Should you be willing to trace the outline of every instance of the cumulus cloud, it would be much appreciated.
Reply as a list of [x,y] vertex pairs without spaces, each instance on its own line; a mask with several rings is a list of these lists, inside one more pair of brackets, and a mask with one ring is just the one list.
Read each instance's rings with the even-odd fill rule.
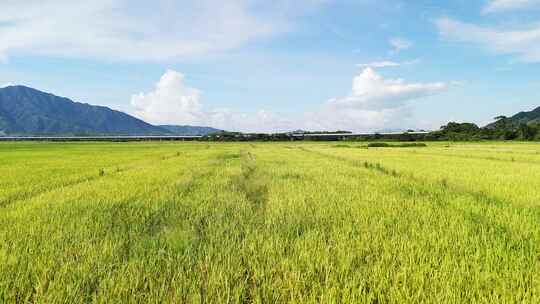
[[10,82],[0,85],[0,88],[5,88],[10,86],[14,86],[14,84]]
[[203,0],[158,0],[154,1],[134,0],[101,0],[83,1],[61,0],[35,0],[13,1],[0,1],[0,61],[5,60],[9,54],[26,54],[92,58],[119,61],[146,60],[144,61],[182,60],[198,56],[237,48],[255,39],[265,37],[288,30],[295,15],[309,7],[320,5],[324,0],[301,0],[289,5],[285,0],[270,1],[258,0],[231,0],[225,1]]
[[393,48],[393,52],[398,53],[402,51],[402,50],[406,50],[412,47],[413,45],[413,43],[409,40],[403,38],[395,37],[389,40],[389,42]]
[[311,111],[293,114],[278,113],[273,111],[261,110],[250,113],[234,111],[230,109],[206,109],[201,101],[201,91],[186,85],[184,76],[180,73],[170,70],[163,75],[152,92],[133,95],[131,102],[134,109],[133,114],[138,117],[155,124],[183,124],[206,125],[228,130],[258,132],[271,132],[288,131],[297,129],[316,130],[334,130],[369,131],[392,128],[403,128],[415,123],[409,121],[411,110],[409,101],[440,93],[448,89],[449,85],[441,82],[429,83],[409,83],[401,79],[385,79],[372,68],[365,69],[353,79],[352,91],[348,96],[334,99],[318,105]]
[[160,79],[156,85],[154,91],[149,93],[140,93],[132,96],[131,100],[131,104],[135,110],[134,114],[139,117],[151,123],[160,124],[174,124],[180,122],[187,124],[192,124],[200,122],[204,117],[200,100],[200,90],[186,86],[184,82],[184,75],[172,70],[168,70]]
[[306,123],[309,126],[319,127],[319,129],[332,130],[374,131],[384,129],[401,129],[418,126],[417,122],[411,120],[412,108],[410,101],[441,93],[448,89],[449,85],[443,82],[425,83],[409,83],[401,79],[386,79],[377,73],[375,69],[367,66],[358,76],[354,77],[351,92],[348,96],[331,99],[318,111],[314,113],[309,113]]
[[374,110],[394,109],[403,106],[406,101],[432,95],[448,89],[448,85],[442,82],[430,83],[408,83],[401,79],[385,79],[372,68],[366,68],[357,76],[353,80],[353,85],[351,94],[346,97],[331,100],[330,104],[336,107],[340,107],[349,109]]
[[437,20],[436,24],[442,37],[454,41],[474,44],[485,48],[496,53],[517,55],[522,61],[529,62],[540,62],[540,26],[536,25],[528,29],[518,30],[503,30],[490,27],[480,26],[462,22],[445,17]]
[[282,115],[264,110],[260,110],[254,113],[248,113],[236,112],[226,108],[218,109],[205,109],[201,101],[202,92],[195,88],[190,87],[186,84],[184,75],[176,71],[169,70],[160,78],[153,91],[146,93],[139,93],[132,96],[131,103],[133,110],[131,114],[153,124],[194,125],[206,125],[229,130],[245,130],[261,132],[280,131],[289,130],[292,122]]
[[484,7],[482,12],[486,14],[512,10],[522,9],[531,7],[531,6],[540,4],[540,0],[492,0]]

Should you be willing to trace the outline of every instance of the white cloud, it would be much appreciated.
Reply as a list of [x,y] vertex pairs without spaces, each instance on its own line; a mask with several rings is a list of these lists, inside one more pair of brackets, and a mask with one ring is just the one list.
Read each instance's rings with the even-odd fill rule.
[[413,43],[409,40],[402,38],[396,37],[389,40],[390,45],[393,47],[393,52],[398,53],[403,50],[406,50],[412,47],[413,45]]
[[131,97],[131,104],[135,110],[134,114],[139,117],[151,123],[158,124],[175,124],[180,122],[187,124],[195,124],[204,119],[200,99],[201,92],[194,88],[187,87],[184,82],[184,75],[175,71],[169,70],[164,74],[156,85],[155,90],[149,93],[140,93]]
[[369,63],[357,64],[357,67],[364,68],[375,68],[394,67],[398,67],[402,65],[401,63],[390,61],[382,61],[378,62],[373,62]]
[[388,61],[379,61],[366,63],[358,64],[356,66],[363,69],[368,68],[379,68],[394,67],[398,67],[408,65],[413,65],[418,63],[420,62],[419,58],[414,60],[402,62]]
[[373,131],[387,129],[402,129],[418,127],[418,122],[412,121],[412,108],[410,101],[441,93],[448,89],[449,85],[443,82],[427,83],[408,83],[401,79],[385,79],[372,68],[368,67],[353,79],[352,92],[346,97],[330,99],[317,113],[312,113],[307,122],[312,125],[316,121],[320,129],[332,130]]
[[343,130],[358,132],[371,132],[383,130],[398,129],[406,129],[417,124],[411,120],[411,106],[404,106],[397,108],[382,109],[376,110],[347,108],[333,105],[325,105],[321,110],[311,113],[307,113],[304,120],[302,129],[311,130],[326,130],[330,131]]
[[218,109],[208,113],[205,125],[214,126],[221,129],[236,131],[263,132],[267,133],[276,132],[284,132],[293,130],[303,123],[296,115],[280,113],[262,109],[252,113],[240,112],[236,112],[229,109]]
[[131,102],[134,110],[132,114],[154,124],[183,124],[206,125],[228,130],[258,132],[265,132],[288,131],[297,129],[316,130],[334,130],[369,131],[393,128],[406,128],[414,126],[414,122],[409,121],[411,108],[408,102],[412,100],[440,93],[448,89],[449,85],[441,82],[431,83],[408,83],[400,79],[385,79],[372,68],[366,68],[357,76],[353,80],[352,92],[346,97],[333,99],[317,106],[310,112],[294,114],[277,113],[272,111],[262,110],[251,113],[238,112],[227,109],[219,109],[207,110],[201,102],[201,91],[186,85],[184,76],[176,71],[168,71],[163,75],[153,91],[149,93],[140,93],[133,96]]
[[473,24],[465,23],[448,18],[439,18],[436,22],[440,35],[450,40],[474,44],[483,47],[496,53],[517,55],[520,60],[528,62],[540,62],[540,26],[537,25],[528,29],[518,30],[502,30],[494,28],[478,26]]
[[330,100],[330,104],[338,107],[350,109],[377,111],[387,109],[395,109],[401,107],[407,101],[439,93],[447,89],[448,85],[442,82],[430,83],[408,83],[401,79],[385,79],[372,68],[365,68],[362,73],[353,79],[352,93],[347,97]]
[[[378,74],[375,70],[367,68],[353,79],[352,91],[347,96],[330,100],[314,113],[308,113],[303,121],[306,130],[346,130],[360,132],[394,131],[412,129],[435,130],[439,128],[441,124],[429,118],[415,116],[416,100],[442,94],[455,87],[466,85],[463,81],[435,82],[408,82],[402,79],[388,79]],[[434,98],[423,102],[436,101]]]
[[295,16],[308,8],[319,5],[324,0],[301,0],[289,5],[287,1],[239,0],[216,1],[212,0],[158,0],[154,1],[136,0],[101,0],[83,1],[61,0],[25,0],[23,1],[0,1],[0,60],[6,60],[6,56],[14,54],[26,54],[71,57],[94,58],[117,61],[148,61],[183,60],[198,56],[237,48],[255,39],[266,37],[288,30]]
[[2,85],[0,85],[0,88],[5,88],[10,86],[14,86],[14,84],[10,82],[6,83]]
[[535,5],[540,4],[540,0],[492,0],[484,7],[482,12],[486,14],[489,13],[493,13],[505,11],[510,10],[514,10],[528,8]]
[[194,125],[206,125],[229,130],[244,130],[265,132],[275,130],[283,131],[288,130],[292,123],[282,115],[263,110],[258,111],[254,113],[240,113],[232,111],[229,109],[214,109],[210,110],[204,109],[201,99],[201,91],[186,85],[184,75],[173,70],[169,70],[162,76],[152,92],[146,93],[140,93],[132,96],[131,103],[133,110],[131,114],[153,124]]

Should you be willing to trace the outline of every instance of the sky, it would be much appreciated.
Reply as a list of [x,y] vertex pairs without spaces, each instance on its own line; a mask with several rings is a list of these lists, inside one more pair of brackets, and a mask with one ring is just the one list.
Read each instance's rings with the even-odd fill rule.
[[24,85],[82,102],[109,107],[126,112],[153,124],[202,125],[237,131],[269,132],[297,130],[345,130],[362,132],[414,129],[436,129],[450,121],[466,121],[484,125],[499,115],[510,115],[539,106],[540,72],[540,0],[272,0],[154,0],[101,0],[85,1],[59,0],[0,0],[0,86]]

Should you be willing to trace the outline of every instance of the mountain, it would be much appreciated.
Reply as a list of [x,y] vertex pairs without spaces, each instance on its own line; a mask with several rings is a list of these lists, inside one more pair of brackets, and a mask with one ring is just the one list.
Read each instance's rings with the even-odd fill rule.
[[510,122],[512,122],[512,124],[516,124],[518,125],[522,123],[528,124],[531,123],[540,123],[540,107],[537,108],[531,111],[525,112],[521,112],[509,118]]
[[494,128],[502,124],[506,124],[508,126],[512,126],[516,127],[522,124],[540,124],[540,107],[539,107],[531,111],[520,112],[506,119],[500,120],[496,122],[490,124],[485,127],[488,128]]
[[210,127],[192,126],[184,125],[159,125],[157,126],[168,131],[176,135],[208,135],[210,134],[223,132],[224,131]]
[[31,88],[23,86],[10,86],[0,89],[0,135],[139,135],[203,135],[222,131],[206,127],[180,126],[155,126],[122,112],[105,107],[75,102],[67,98],[60,97]]
[[169,132],[126,114],[106,107],[96,106],[75,102],[69,99],[42,92],[28,87],[20,86],[10,86],[0,89],[0,132],[7,134],[20,135],[61,134],[65,135],[86,134],[117,134],[122,135],[133,134],[142,135],[167,133]]

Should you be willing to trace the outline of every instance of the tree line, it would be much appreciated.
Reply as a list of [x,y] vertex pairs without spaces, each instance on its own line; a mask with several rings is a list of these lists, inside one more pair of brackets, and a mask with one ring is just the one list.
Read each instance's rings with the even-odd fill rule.
[[[352,140],[357,141],[470,141],[493,140],[516,140],[531,141],[540,140],[540,123],[517,123],[511,119],[504,116],[495,117],[496,122],[484,127],[480,127],[473,123],[466,123],[451,122],[443,126],[438,130],[422,134],[418,134],[411,130],[407,132],[399,134],[376,134],[342,137],[338,134],[351,133],[347,131],[331,132],[303,132],[275,133],[271,134],[265,133],[256,133],[224,132],[211,134],[202,138],[202,140],[211,141],[281,141],[302,140],[327,141]],[[327,136],[315,137],[317,136],[303,137],[297,135],[299,134],[325,134],[327,135],[336,134],[336,136]]]
[[444,126],[438,131],[432,132],[426,135],[426,140],[439,140],[462,141],[489,140],[514,140],[531,141],[540,140],[540,124],[536,123],[518,123],[504,116],[499,116],[495,118],[496,122],[484,127],[480,127],[472,123],[461,123],[451,122]]

